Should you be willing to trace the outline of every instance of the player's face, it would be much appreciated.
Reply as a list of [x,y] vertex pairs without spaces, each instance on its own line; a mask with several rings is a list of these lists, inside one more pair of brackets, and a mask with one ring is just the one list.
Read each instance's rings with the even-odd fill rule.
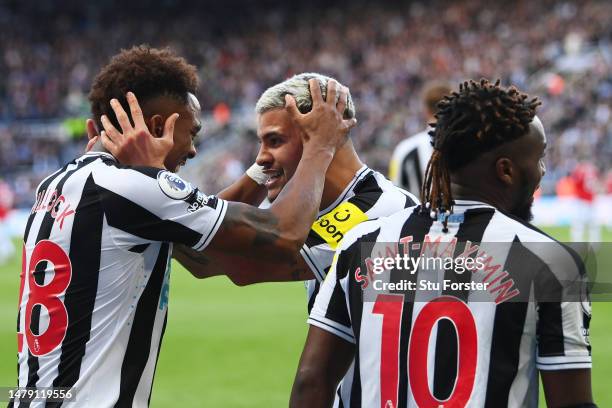
[[260,165],[264,167],[264,172],[269,178],[265,184],[270,202],[274,201],[284,186],[293,175],[301,158],[303,146],[300,129],[294,124],[285,109],[273,109],[260,115],[258,119],[258,136],[260,147],[256,161]]
[[177,172],[181,166],[185,165],[187,160],[195,157],[196,151],[195,144],[196,138],[202,126],[199,118],[200,114],[200,105],[194,95],[190,94],[189,95],[187,104],[180,103],[174,99],[168,98],[166,111],[164,116],[167,117],[175,112],[179,113],[179,117],[175,125],[174,134],[174,146],[166,158],[164,163],[166,168],[171,171]]
[[519,180],[518,187],[514,197],[511,213],[516,216],[524,220],[529,221],[533,218],[531,208],[533,204],[535,191],[539,188],[540,182],[545,173],[544,159],[546,144],[546,138],[541,121],[536,116],[530,125],[530,130],[523,141],[524,145],[521,156],[514,162],[518,165]]

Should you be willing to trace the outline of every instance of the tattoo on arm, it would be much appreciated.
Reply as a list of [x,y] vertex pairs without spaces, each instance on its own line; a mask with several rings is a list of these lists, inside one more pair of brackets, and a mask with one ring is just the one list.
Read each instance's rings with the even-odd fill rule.
[[[247,252],[252,256],[261,257],[269,256],[271,251],[281,247],[282,238],[279,231],[279,219],[275,214],[251,206],[239,204],[230,203],[223,223],[217,235],[225,235],[230,231],[234,232],[228,234],[234,243],[240,242],[242,249]],[[294,257],[280,251],[275,251],[274,255],[276,259],[290,262]],[[299,252],[299,247],[295,249]]]
[[273,213],[247,205],[235,203],[229,203],[225,218],[210,246],[210,256],[192,256],[195,262],[212,262],[211,267],[217,269],[216,264],[223,264],[225,269],[235,277],[238,273],[249,274],[249,283],[271,281],[294,281],[310,279],[314,276],[300,254],[301,244],[282,234],[279,217]]

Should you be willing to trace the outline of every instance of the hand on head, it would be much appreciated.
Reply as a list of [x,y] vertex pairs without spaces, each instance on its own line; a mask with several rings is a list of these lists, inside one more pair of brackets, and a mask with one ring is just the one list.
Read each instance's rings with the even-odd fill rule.
[[[290,95],[285,95],[286,108],[292,118],[303,131],[304,150],[310,149],[328,151],[332,153],[345,142],[350,129],[355,126],[357,122],[355,118],[343,119],[348,97],[348,88],[342,86],[338,90],[338,83],[333,79],[328,81],[326,101],[323,99],[319,83],[317,79],[309,79],[309,86],[312,98],[312,110],[304,115],[298,109],[294,97]],[[339,98],[335,97],[339,92]]]
[[173,140],[174,126],[179,115],[175,112],[166,119],[162,136],[157,138],[152,135],[145,122],[144,117],[136,96],[128,91],[127,98],[134,126],[130,121],[129,117],[119,102],[114,98],[110,102],[121,128],[121,132],[119,132],[105,114],[100,118],[104,129],[99,136],[97,134],[93,120],[89,119],[87,123],[88,142],[87,151],[91,150],[97,141],[101,140],[104,147],[123,164],[164,168],[164,160],[175,144]]

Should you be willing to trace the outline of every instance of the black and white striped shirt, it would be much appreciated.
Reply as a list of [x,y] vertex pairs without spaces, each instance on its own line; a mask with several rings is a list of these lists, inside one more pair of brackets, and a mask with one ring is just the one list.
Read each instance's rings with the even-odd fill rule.
[[396,185],[419,197],[427,165],[433,151],[431,140],[427,129],[404,140],[397,145],[392,155],[389,166],[389,179]]
[[[381,174],[364,165],[356,172],[355,176],[335,201],[327,208],[319,212],[317,218],[301,251],[303,257],[316,278],[305,282],[308,300],[308,311],[310,312],[317,296],[319,288],[331,266],[335,250],[346,233],[361,222],[390,215],[418,203],[417,198],[405,191],[395,186]],[[339,396],[350,392],[350,382],[346,384],[342,382],[338,391]],[[342,404],[336,397],[336,407]]]
[[[586,292],[580,294],[579,300],[562,297],[539,302],[541,290],[563,292],[564,282],[577,282],[585,289],[584,265],[575,253],[530,225],[483,203],[458,200],[445,234],[442,223],[416,207],[407,209],[386,218],[362,223],[347,234],[336,254],[336,258],[316,300],[308,322],[357,345],[351,392],[343,398],[344,407],[389,407],[446,406],[536,407],[538,403],[538,371],[591,368],[591,352],[588,334],[591,309]],[[468,290],[439,289],[431,291],[417,290],[375,294],[371,289],[376,276],[368,274],[368,260],[391,243],[407,242],[398,246],[414,257],[421,256],[412,244],[438,241],[452,245],[450,252],[456,257],[472,243],[481,243],[477,254],[492,255],[483,268],[457,275],[454,270],[417,270],[415,274],[401,274],[414,282],[441,282],[446,279],[472,280],[490,283],[491,293]],[[397,270],[380,275],[389,282],[399,282]]]
[[44,180],[37,189],[36,202],[27,222],[24,238],[23,265],[18,318],[18,383],[20,387],[75,387],[77,400],[63,404],[13,401],[11,405],[22,407],[47,406],[103,407],[118,406],[146,407],[149,402],[155,369],[167,317],[172,242],[179,242],[201,251],[210,242],[223,219],[228,203],[213,196],[206,196],[173,173],[151,168],[133,168],[119,165],[111,155],[104,153],[89,153],[71,162]]
[[321,282],[323,281],[331,265],[335,250],[346,233],[355,226],[364,221],[387,216],[417,204],[417,198],[411,194],[395,186],[381,174],[364,165],[356,172],[355,176],[335,201],[325,209],[319,212],[311,230],[301,251],[302,255],[316,278],[305,282],[307,290],[308,304],[308,311],[310,312]]

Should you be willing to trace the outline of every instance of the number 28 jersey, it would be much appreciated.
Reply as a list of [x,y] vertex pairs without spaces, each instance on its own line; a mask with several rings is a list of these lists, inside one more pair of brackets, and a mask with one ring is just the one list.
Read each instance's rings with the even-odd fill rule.
[[[337,250],[332,267],[320,290],[309,318],[309,323],[355,344],[355,359],[350,396],[343,398],[344,407],[534,407],[538,405],[538,371],[591,368],[591,351],[588,335],[590,304],[586,295],[578,299],[548,298],[543,302],[538,301],[539,282],[546,282],[545,287],[560,287],[562,282],[577,282],[584,288],[584,267],[571,251],[526,223],[515,219],[483,203],[458,200],[446,233],[440,221],[431,219],[429,213],[413,207],[388,217],[362,223],[349,232]],[[395,258],[394,245],[399,242],[414,250],[416,245],[444,248],[454,257],[466,250],[468,243],[480,243],[480,249],[471,255],[476,262],[471,270],[460,275],[458,283],[487,283],[488,292],[468,286],[445,286],[444,281],[452,281],[457,270],[428,270],[421,265],[414,274],[398,273],[397,266],[387,266],[388,270],[374,270],[374,258]],[[405,284],[400,286],[383,288],[384,283]],[[425,289],[421,282],[440,285]]]
[[153,168],[132,168],[119,165],[110,154],[90,153],[75,160],[45,179],[37,189],[36,201],[28,220],[24,236],[23,264],[17,328],[19,374],[18,387],[74,387],[76,400],[63,403],[12,401],[11,406],[26,407],[51,406],[99,407],[122,406],[145,407],[149,401],[157,359],[167,319],[171,249],[174,241],[201,251],[213,238],[226,212],[226,202],[203,194],[173,173]]

